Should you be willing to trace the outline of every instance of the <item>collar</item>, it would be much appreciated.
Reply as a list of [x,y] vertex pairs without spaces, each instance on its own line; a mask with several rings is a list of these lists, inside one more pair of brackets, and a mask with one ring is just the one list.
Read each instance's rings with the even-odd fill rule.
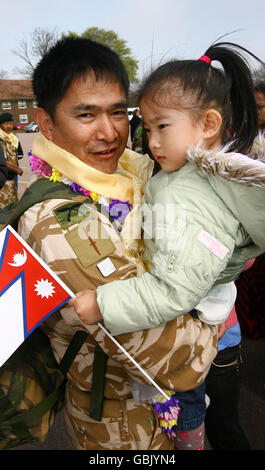
[[255,186],[265,188],[265,134],[259,133],[254,142],[250,154],[246,155],[234,152],[229,152],[229,148],[231,144],[211,150],[205,150],[199,145],[195,147],[190,147],[187,152],[187,160],[193,163],[205,173],[212,176],[218,176],[226,180],[234,181],[241,184],[246,184],[250,186]]

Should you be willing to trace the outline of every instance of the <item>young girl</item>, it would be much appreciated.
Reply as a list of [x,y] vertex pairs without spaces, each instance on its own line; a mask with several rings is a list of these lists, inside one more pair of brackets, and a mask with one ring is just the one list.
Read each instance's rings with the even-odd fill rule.
[[[143,85],[140,94],[140,108],[151,151],[162,170],[150,180],[146,187],[142,204],[145,250],[142,260],[152,268],[139,277],[111,283],[98,287],[96,291],[82,291],[71,302],[83,323],[92,324],[103,320],[105,325],[113,335],[154,327],[192,310],[204,311],[200,304],[207,301],[207,296],[211,289],[216,294],[217,304],[210,309],[210,318],[201,313],[200,319],[214,324],[219,298],[224,295],[222,290],[239,275],[248,260],[265,251],[265,221],[264,217],[265,193],[265,166],[261,155],[253,155],[251,151],[258,127],[257,114],[250,71],[244,58],[239,52],[240,46],[229,43],[219,43],[210,47],[199,60],[189,60],[173,61],[161,66],[149,76]],[[212,67],[212,61],[218,61],[224,69]]]

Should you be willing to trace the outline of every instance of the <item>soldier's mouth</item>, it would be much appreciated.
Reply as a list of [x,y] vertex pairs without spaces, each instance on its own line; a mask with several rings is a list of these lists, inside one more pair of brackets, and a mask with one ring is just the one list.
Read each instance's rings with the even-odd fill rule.
[[114,156],[117,150],[117,147],[114,147],[106,149],[100,151],[94,152],[94,154],[102,158],[110,158]]

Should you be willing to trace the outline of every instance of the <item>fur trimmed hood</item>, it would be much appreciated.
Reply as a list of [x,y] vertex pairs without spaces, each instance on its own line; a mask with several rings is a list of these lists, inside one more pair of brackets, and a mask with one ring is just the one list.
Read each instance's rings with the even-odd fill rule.
[[265,204],[265,134],[260,133],[254,141],[250,155],[245,155],[233,152],[229,152],[229,145],[210,151],[203,150],[200,146],[189,149],[187,159],[205,174],[207,175],[210,186],[242,225],[254,243],[251,257],[255,257],[265,251],[265,218],[264,216]]
[[193,163],[204,172],[212,176],[217,176],[223,179],[233,181],[242,184],[246,184],[250,186],[256,186],[265,189],[265,133],[259,133],[253,144],[250,155],[245,155],[234,152],[229,152],[229,148],[231,144],[212,150],[205,150],[198,145],[197,147],[189,147],[187,154],[187,160]]

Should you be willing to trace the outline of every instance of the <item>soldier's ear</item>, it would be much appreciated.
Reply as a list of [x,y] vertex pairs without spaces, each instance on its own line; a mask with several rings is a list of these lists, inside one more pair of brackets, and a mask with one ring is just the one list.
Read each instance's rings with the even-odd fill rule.
[[53,124],[52,118],[50,116],[47,112],[47,111],[42,108],[37,108],[34,115],[35,122],[36,122],[41,132],[48,140],[52,140]]

